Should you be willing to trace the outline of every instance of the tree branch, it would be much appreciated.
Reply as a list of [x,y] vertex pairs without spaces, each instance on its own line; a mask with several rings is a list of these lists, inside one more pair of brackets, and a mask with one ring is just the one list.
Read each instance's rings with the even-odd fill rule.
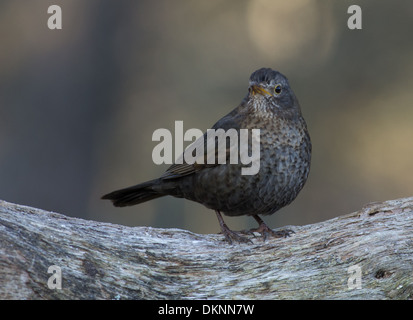
[[[413,197],[379,203],[369,204],[357,212],[315,224],[291,227],[296,233],[285,239],[269,239],[264,243],[260,237],[251,237],[253,244],[238,244],[230,245],[224,241],[223,235],[200,235],[177,229],[159,229],[148,227],[129,227],[68,217],[55,213],[0,201],[0,299],[355,299],[413,299]],[[58,283],[58,273],[48,273],[48,267],[55,265],[61,269],[61,289],[53,289]]]

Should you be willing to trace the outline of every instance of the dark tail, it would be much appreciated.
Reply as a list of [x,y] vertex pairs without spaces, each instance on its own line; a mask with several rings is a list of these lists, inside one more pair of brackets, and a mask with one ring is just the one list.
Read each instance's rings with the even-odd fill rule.
[[153,190],[153,186],[159,183],[158,179],[153,180],[149,181],[134,186],[114,191],[110,193],[103,196],[102,199],[107,199],[112,201],[114,206],[119,207],[130,206],[142,203],[165,195]]

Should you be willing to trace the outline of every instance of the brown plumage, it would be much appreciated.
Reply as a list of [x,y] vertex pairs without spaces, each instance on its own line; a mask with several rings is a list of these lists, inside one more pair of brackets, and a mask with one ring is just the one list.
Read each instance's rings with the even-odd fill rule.
[[[249,175],[240,174],[244,166],[239,160],[237,164],[229,164],[230,146],[227,142],[226,164],[206,164],[206,147],[202,162],[200,158],[193,164],[174,164],[159,178],[130,187],[112,192],[101,198],[111,200],[115,206],[130,206],[167,195],[188,199],[202,204],[211,209],[215,210],[223,233],[228,241],[249,242],[247,238],[229,229],[222,219],[221,212],[228,216],[252,215],[260,226],[254,230],[263,234],[265,240],[266,235],[279,236],[287,236],[289,232],[276,233],[266,226],[258,215],[268,215],[291,203],[305,184],[310,170],[311,150],[311,143],[306,124],[301,114],[299,103],[289,85],[287,78],[280,73],[268,68],[263,68],[254,72],[250,77],[248,94],[236,108],[217,122],[212,129],[234,129],[239,133],[241,129],[248,129],[251,136],[251,129],[260,129],[260,147],[259,170],[257,174]],[[208,144],[206,134],[197,143]],[[250,137],[247,150],[251,150],[252,142]]]

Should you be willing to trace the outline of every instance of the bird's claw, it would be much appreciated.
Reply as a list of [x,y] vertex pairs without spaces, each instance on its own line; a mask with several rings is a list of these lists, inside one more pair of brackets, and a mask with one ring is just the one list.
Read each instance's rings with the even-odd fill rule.
[[261,234],[264,242],[265,241],[266,241],[268,237],[281,238],[285,238],[289,237],[294,233],[295,233],[293,230],[289,229],[284,229],[276,231],[270,229],[267,225],[263,223],[264,224],[260,224],[258,228],[256,228],[249,230],[249,231],[253,233],[256,232]]
[[225,236],[225,240],[231,244],[233,244],[233,242],[244,243],[253,243],[251,240],[246,237],[240,235],[239,233],[243,233],[244,232],[239,232],[233,231],[228,228],[224,228],[221,233]]

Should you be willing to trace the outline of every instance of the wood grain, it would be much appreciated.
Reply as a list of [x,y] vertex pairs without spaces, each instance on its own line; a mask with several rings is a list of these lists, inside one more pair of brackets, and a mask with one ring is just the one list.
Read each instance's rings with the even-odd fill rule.
[[[264,241],[259,237],[251,236],[252,244],[227,244],[221,234],[201,235],[178,229],[160,229],[148,227],[129,227],[68,217],[60,214],[0,201],[0,299],[413,299],[413,197],[366,205],[360,211],[315,224],[303,226],[287,226],[296,232],[291,237]],[[62,274],[62,289],[48,289],[48,280],[52,275],[46,271],[53,265],[60,266]],[[352,269],[360,271],[360,279],[353,281]],[[357,283],[362,288],[353,288]]]

